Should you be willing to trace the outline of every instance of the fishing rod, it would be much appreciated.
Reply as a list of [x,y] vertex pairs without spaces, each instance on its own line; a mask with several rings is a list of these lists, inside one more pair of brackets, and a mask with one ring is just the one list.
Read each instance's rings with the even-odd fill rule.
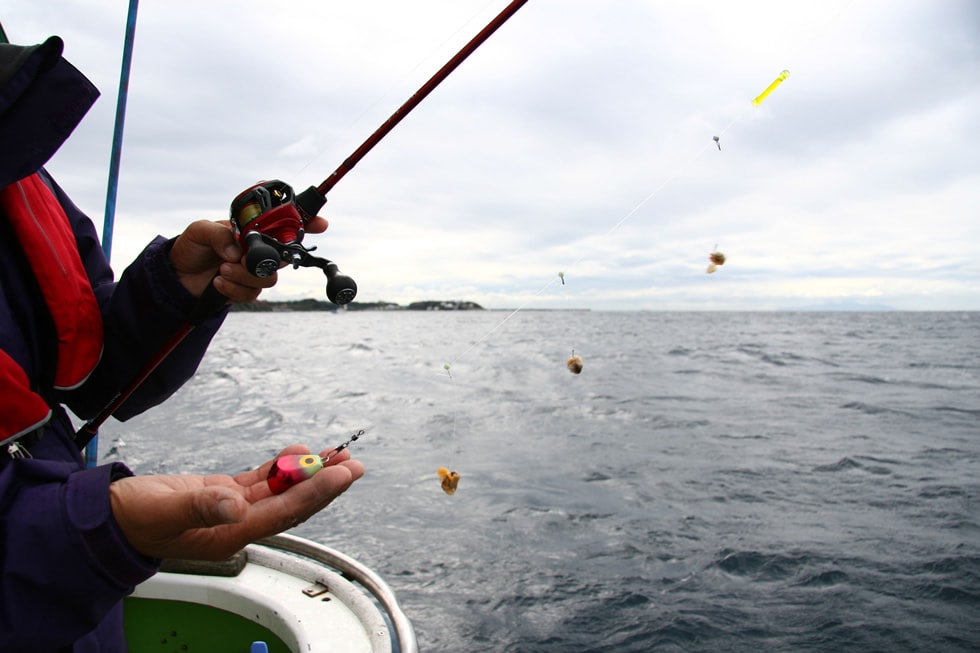
[[[321,267],[335,286],[333,290],[328,282],[327,295],[331,302],[342,305],[352,301],[356,293],[356,284],[348,277],[341,277],[332,263],[308,256],[309,251],[302,246],[302,226],[308,223],[326,203],[326,194],[376,145],[427,96],[500,27],[525,4],[528,0],[513,0],[406,101],[335,170],[316,187],[312,186],[294,197],[291,187],[280,181],[262,182],[248,189],[238,196],[232,204],[232,222],[246,255],[246,267],[257,276],[267,276],[276,270],[283,261],[296,267],[314,265]],[[268,233],[273,229],[281,230],[281,235],[295,239],[287,242]],[[254,221],[263,216],[267,226]],[[289,207],[295,207],[298,211],[291,211]]]
[[[231,202],[230,213],[232,229],[244,252],[246,268],[256,277],[267,277],[274,273],[284,264],[300,267],[319,267],[327,278],[326,295],[335,305],[346,305],[356,297],[357,287],[353,279],[340,273],[337,265],[331,261],[311,255],[315,247],[307,248],[302,243],[305,227],[326,203],[326,195],[345,175],[427,96],[529,0],[513,0],[466,44],[403,104],[318,186],[312,186],[297,195],[289,184],[278,180],[263,181],[243,191]],[[187,319],[141,369],[134,379],[117,394],[102,411],[79,428],[75,435],[76,444],[82,449],[97,433],[99,428],[190,333],[227,301],[211,283],[207,286]]]

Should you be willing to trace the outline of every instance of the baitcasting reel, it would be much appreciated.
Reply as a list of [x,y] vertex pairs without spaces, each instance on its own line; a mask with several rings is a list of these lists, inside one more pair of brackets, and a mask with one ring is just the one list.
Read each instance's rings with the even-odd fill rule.
[[304,224],[315,215],[326,200],[313,187],[297,197],[290,185],[278,180],[260,182],[239,194],[231,203],[230,214],[233,230],[245,254],[247,270],[258,277],[266,277],[276,272],[283,262],[298,267],[320,267],[327,278],[326,294],[331,303],[342,305],[350,303],[356,295],[357,287],[353,279],[340,273],[338,266],[331,261],[313,256],[309,253],[316,248],[303,246]]

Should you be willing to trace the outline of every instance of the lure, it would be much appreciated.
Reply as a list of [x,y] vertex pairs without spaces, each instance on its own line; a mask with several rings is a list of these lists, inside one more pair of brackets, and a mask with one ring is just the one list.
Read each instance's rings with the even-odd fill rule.
[[305,455],[292,455],[282,456],[277,459],[270,470],[268,478],[269,487],[273,494],[280,494],[299,482],[309,479],[323,468],[325,460],[319,456],[312,454]]
[[790,74],[788,70],[783,70],[771,84],[760,94],[752,100],[752,105],[757,106],[763,102],[769,94],[773,92]]
[[584,363],[581,357],[574,354],[568,359],[566,365],[571,373],[578,374],[582,371]]
[[721,151],[720,138],[720,136],[716,135],[717,136],[713,136],[713,140],[716,144],[719,151]]
[[278,457],[269,472],[267,479],[270,490],[275,494],[281,494],[294,485],[310,478],[320,471],[333,456],[347,447],[366,432],[362,429],[355,433],[344,443],[333,449],[331,453],[324,457],[315,454],[287,455]]
[[447,468],[443,467],[439,467],[437,473],[441,481],[442,490],[448,495],[454,495],[457,489],[458,484],[461,477],[459,473],[455,471],[451,471]]

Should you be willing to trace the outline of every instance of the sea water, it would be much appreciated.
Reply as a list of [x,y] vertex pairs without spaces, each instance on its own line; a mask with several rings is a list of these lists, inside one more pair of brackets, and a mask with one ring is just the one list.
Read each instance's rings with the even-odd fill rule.
[[[351,452],[367,465],[367,476],[294,532],[353,555],[386,578],[413,622],[423,651],[971,651],[980,649],[980,313],[686,313],[526,311],[231,314],[193,380],[163,405],[126,423],[112,422],[102,429],[101,458],[126,460],[138,473],[235,473],[261,463],[292,442],[325,449],[365,428]],[[443,494],[435,470],[442,465],[462,476],[456,495]],[[581,375],[569,374],[564,363],[573,351],[585,360]]]

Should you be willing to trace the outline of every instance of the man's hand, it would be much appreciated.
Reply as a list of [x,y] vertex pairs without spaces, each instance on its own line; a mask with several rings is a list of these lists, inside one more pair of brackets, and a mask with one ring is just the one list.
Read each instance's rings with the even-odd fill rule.
[[[201,220],[193,223],[175,240],[170,252],[170,261],[179,281],[194,297],[200,297],[213,278],[215,288],[232,302],[243,303],[255,300],[263,289],[272,287],[277,281],[277,273],[263,278],[255,277],[246,269],[242,250],[236,240],[228,221],[216,222]],[[317,216],[304,226],[307,233],[321,233],[327,229],[328,223],[324,218]]]
[[[364,474],[364,467],[359,461],[350,459],[349,451],[334,453],[331,448],[321,455],[332,455],[324,468],[308,480],[299,483],[278,495],[271,494],[266,478],[274,461],[268,461],[257,469],[233,476],[168,475],[127,477],[114,481],[110,487],[110,500],[114,517],[133,548],[147,557],[216,560],[226,559],[249,543],[294,527],[325,507]],[[286,448],[280,455],[309,453],[308,448],[296,445]]]

